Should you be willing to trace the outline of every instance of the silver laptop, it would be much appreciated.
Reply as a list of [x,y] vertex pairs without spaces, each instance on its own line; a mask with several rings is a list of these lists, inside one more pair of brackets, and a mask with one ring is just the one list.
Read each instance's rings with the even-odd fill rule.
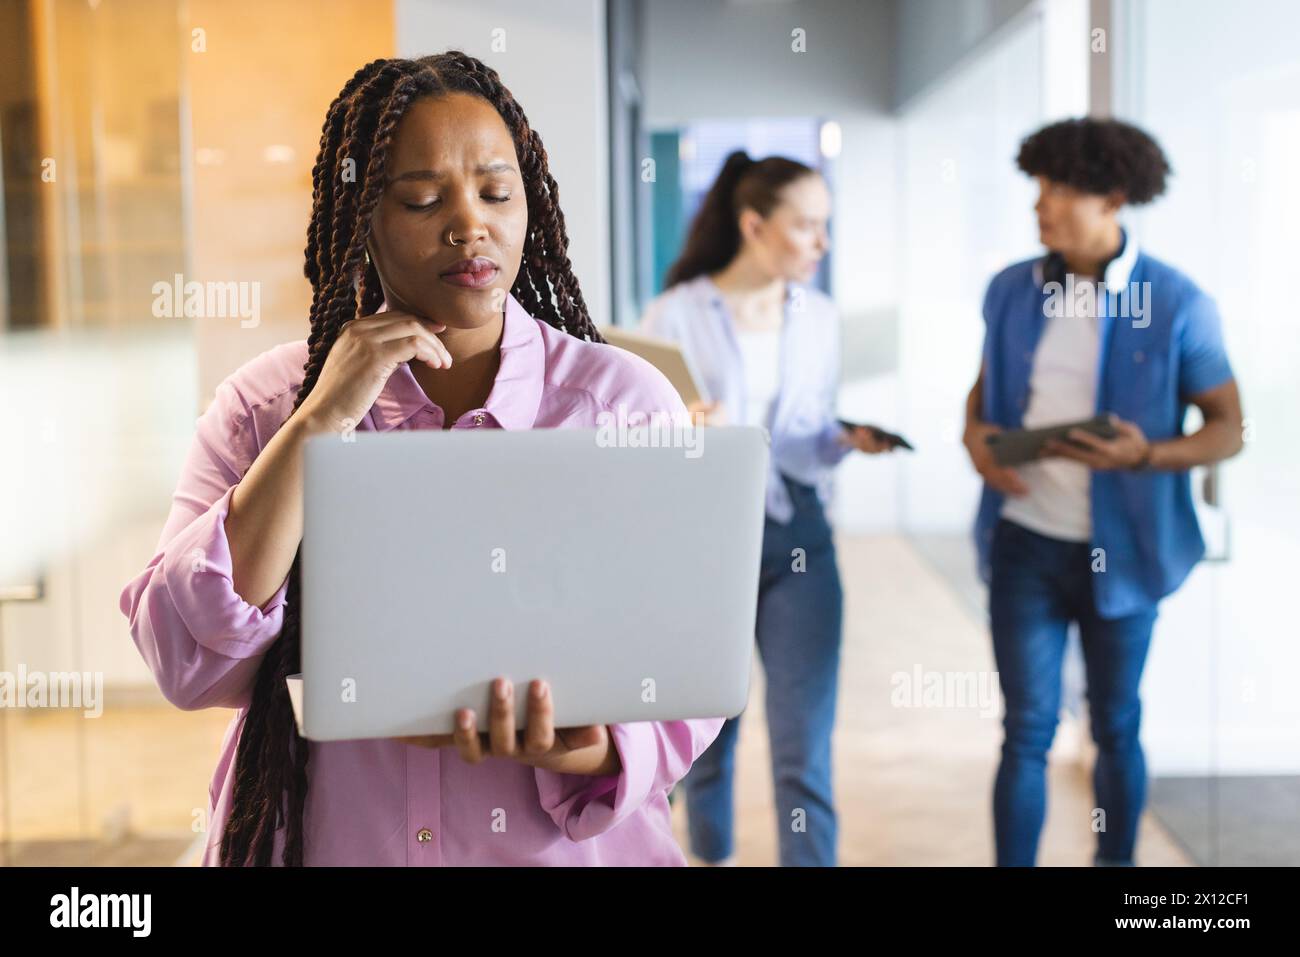
[[321,741],[451,732],[456,709],[471,706],[485,732],[491,680],[499,675],[516,682],[517,727],[524,728],[527,681],[541,677],[551,684],[557,727],[738,715],[746,703],[753,650],[768,452],[766,431],[752,426],[679,430],[679,440],[607,429],[359,432],[311,439],[305,449],[305,515],[301,579],[302,679],[293,689],[303,735]]

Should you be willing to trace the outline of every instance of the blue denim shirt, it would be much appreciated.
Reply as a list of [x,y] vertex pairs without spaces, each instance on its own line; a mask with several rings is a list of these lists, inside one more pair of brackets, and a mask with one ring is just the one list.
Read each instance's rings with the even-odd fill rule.
[[[840,371],[840,334],[838,313],[831,299],[810,285],[787,283],[781,339],[780,386],[768,423],[771,440],[771,469],[767,486],[766,513],[782,525],[793,519],[794,507],[780,474],[816,489],[823,504],[831,497],[833,469],[851,449],[838,441],[843,431],[834,418]],[[649,304],[639,331],[677,342],[712,400],[721,401],[728,422],[743,422],[745,379],[740,347],[720,290],[707,275],[672,286]]]
[[[1113,413],[1138,425],[1152,442],[1182,436],[1189,398],[1230,381],[1233,375],[1222,339],[1219,314],[1214,301],[1181,272],[1137,250],[1127,277],[1129,286],[1148,283],[1144,314],[1137,319],[1123,297],[1096,296],[1101,341],[1096,411]],[[1189,473],[1182,471],[1093,471],[1091,480],[1092,548],[1105,550],[1105,571],[1094,575],[1094,595],[1100,615],[1111,619],[1148,609],[1179,587],[1205,550],[1193,505]],[[982,418],[1005,428],[1019,428],[1027,403],[1033,359],[1046,319],[1045,258],[1015,263],[991,279],[982,308],[986,327]],[[985,485],[974,530],[982,578],[990,581],[990,546],[1004,496]]]

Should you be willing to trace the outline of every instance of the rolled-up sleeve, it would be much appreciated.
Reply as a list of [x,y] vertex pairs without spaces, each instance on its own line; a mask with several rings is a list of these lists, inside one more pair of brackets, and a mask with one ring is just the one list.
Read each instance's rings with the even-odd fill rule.
[[609,831],[642,807],[652,796],[664,792],[685,775],[693,763],[719,735],[725,719],[720,717],[666,722],[640,722],[610,725],[609,731],[622,765],[618,774],[605,776],[572,775],[538,768],[535,772],[541,805],[569,840],[582,841]]
[[242,400],[229,380],[222,384],[208,410],[200,417],[155,554],[143,571],[125,586],[118,604],[129,623],[130,633],[166,699],[181,709],[245,706],[262,656],[278,636],[282,622],[288,578],[261,608],[249,604],[234,589],[230,549],[224,526],[234,489],[257,453],[256,440]]

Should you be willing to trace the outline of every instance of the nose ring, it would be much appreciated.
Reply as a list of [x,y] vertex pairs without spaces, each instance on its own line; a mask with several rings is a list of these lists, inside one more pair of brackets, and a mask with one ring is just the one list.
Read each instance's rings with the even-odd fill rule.
[[450,230],[448,230],[448,240],[451,246],[455,246],[463,244],[463,240],[461,243],[457,243],[454,238],[454,233]]

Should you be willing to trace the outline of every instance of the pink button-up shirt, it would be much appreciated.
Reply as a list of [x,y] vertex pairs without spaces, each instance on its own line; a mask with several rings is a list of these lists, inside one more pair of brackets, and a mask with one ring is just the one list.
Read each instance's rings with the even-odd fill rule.
[[[629,723],[609,726],[623,767],[616,776],[583,776],[536,769],[510,759],[492,758],[471,767],[452,749],[431,750],[386,739],[312,743],[304,820],[306,865],[680,865],[686,862],[672,834],[667,792],[718,734],[724,720],[718,719]],[[308,353],[305,340],[277,346],[245,364],[217,388],[214,401],[201,417],[154,558],[123,590],[119,603],[137,645],[167,699],[182,709],[235,708],[209,792],[209,837],[202,863],[218,864],[221,836],[231,805],[236,749],[259,663],[281,629],[288,580],[261,609],[248,604],[233,588],[230,551],[223,527],[233,489],[291,411]],[[498,375],[485,405],[460,417],[452,428],[595,428],[602,411],[686,413],[678,395],[657,369],[630,353],[572,337],[534,319],[510,295],[506,304]],[[358,429],[438,429],[444,414],[425,394],[405,362],[394,373]],[[281,862],[283,830],[276,834],[273,862]]]

